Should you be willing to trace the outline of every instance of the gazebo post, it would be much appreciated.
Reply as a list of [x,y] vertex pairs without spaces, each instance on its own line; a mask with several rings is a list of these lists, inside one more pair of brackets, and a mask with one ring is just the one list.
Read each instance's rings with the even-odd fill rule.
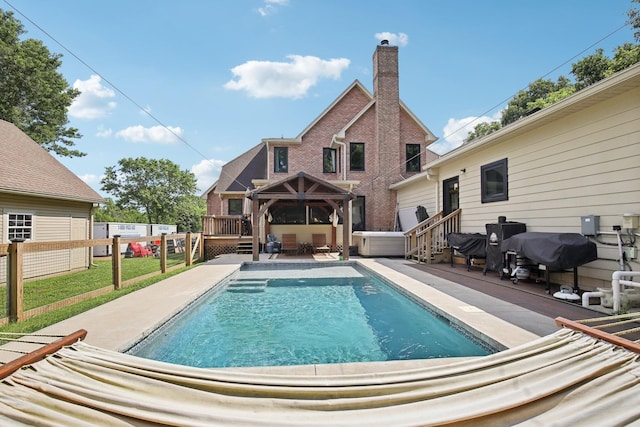
[[350,224],[349,220],[350,216],[350,208],[349,197],[345,195],[343,202],[343,254],[343,260],[349,260],[349,250]]
[[252,256],[253,261],[259,261],[259,232],[260,228],[259,219],[259,200],[257,197],[252,199]]

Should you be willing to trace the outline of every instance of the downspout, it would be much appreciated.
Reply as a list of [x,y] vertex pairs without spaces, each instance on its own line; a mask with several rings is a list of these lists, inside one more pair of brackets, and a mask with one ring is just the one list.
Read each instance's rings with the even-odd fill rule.
[[342,176],[343,181],[346,181],[346,143],[338,141],[337,135],[334,134],[332,138],[332,144],[334,143],[339,145],[343,148],[341,149],[342,153],[342,168],[343,178]]
[[[348,209],[343,209],[343,255],[345,252],[345,245],[346,247],[347,259],[348,257],[348,249],[352,242],[350,240],[345,243],[344,240],[345,233],[344,231],[345,227],[349,227],[348,235],[351,236],[352,231],[351,227],[352,203],[351,199],[348,203],[349,205]],[[337,144],[341,146],[342,156],[342,177],[343,181],[346,181],[346,143],[338,141],[338,138],[336,134],[333,134],[331,143]],[[350,212],[348,218],[345,218],[346,211]],[[349,185],[349,191],[351,191],[351,185]]]

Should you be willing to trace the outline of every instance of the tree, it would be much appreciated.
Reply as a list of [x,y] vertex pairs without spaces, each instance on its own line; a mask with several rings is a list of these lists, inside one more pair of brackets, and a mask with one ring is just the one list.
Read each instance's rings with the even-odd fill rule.
[[611,60],[603,54],[603,49],[599,48],[595,53],[584,58],[572,65],[571,73],[576,77],[576,88],[579,90],[597,82],[607,77],[611,74]]
[[70,87],[62,75],[56,70],[60,67],[62,54],[51,54],[41,41],[33,39],[20,40],[20,36],[25,33],[22,23],[15,19],[12,12],[6,12],[0,9],[0,94],[0,118],[14,124],[47,150],[62,156],[73,157],[80,157],[87,154],[71,148],[76,144],[73,140],[82,137],[76,128],[68,127],[67,109],[81,92]]
[[[630,25],[636,30],[634,33],[635,40],[640,43],[640,11],[633,6],[627,13],[629,19],[626,23]],[[631,2],[640,3],[640,0],[633,0]]]
[[144,214],[134,209],[120,209],[112,198],[106,198],[104,206],[100,206],[94,213],[94,222],[113,222],[136,223],[146,223],[146,218]]
[[576,88],[575,85],[570,85],[553,92],[550,92],[547,96],[543,98],[539,98],[532,102],[528,102],[528,110],[534,112],[551,105],[567,97],[576,92]]
[[531,103],[535,103],[539,99],[545,99],[550,94],[561,90],[571,85],[569,79],[561,75],[556,82],[549,80],[539,79],[529,84],[528,89],[519,91],[514,98],[510,101],[505,109],[502,113],[501,120],[501,125],[505,126],[517,120],[530,114],[536,110],[531,108]]
[[631,43],[624,43],[626,44],[617,47],[614,53],[614,57],[610,63],[611,70],[610,70],[612,74],[616,72],[620,71],[630,66],[640,62],[640,45],[635,44]]
[[473,140],[490,134],[500,129],[500,122],[496,121],[490,122],[482,122],[475,126],[473,131],[468,134],[467,138],[465,138],[464,142],[468,142]]
[[110,166],[105,169],[105,175],[101,182],[103,191],[110,193],[115,197],[117,206],[122,209],[134,209],[144,213],[149,223],[175,223],[179,215],[179,206],[182,198],[193,195],[197,190],[195,175],[187,170],[181,171],[178,165],[166,159],[148,159],[144,157],[137,158],[125,158],[120,160],[117,166]]
[[197,232],[202,231],[202,218],[206,213],[206,201],[199,197],[194,195],[192,195],[181,197],[177,205],[177,217],[175,222],[177,226],[178,232]]

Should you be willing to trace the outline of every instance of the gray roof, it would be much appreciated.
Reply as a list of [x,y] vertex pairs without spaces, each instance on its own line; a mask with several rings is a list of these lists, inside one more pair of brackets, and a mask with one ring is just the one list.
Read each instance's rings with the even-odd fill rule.
[[104,199],[95,191],[38,144],[13,124],[0,119],[0,182],[0,192],[95,203],[104,203]]
[[267,163],[267,150],[265,145],[261,143],[227,163],[223,166],[215,189],[216,193],[235,191],[245,191],[254,188],[252,181],[254,179],[266,179],[267,175],[266,167]]

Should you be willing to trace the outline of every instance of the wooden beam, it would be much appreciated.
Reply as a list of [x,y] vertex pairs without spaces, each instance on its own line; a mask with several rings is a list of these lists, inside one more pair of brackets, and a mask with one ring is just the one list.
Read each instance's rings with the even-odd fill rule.
[[558,317],[554,320],[558,326],[562,326],[571,329],[582,332],[593,337],[622,347],[633,352],[640,354],[640,344],[626,339],[583,324],[578,322],[569,320],[562,317]]
[[86,337],[87,331],[82,329],[46,345],[36,350],[5,364],[0,367],[0,380],[5,378],[24,366],[32,364],[43,359],[48,355],[56,352],[65,346],[71,345],[77,341],[82,340]]
[[350,204],[347,200],[343,200],[343,211],[344,209],[343,218],[343,260],[349,260],[349,249],[350,225],[348,220],[350,216],[349,214],[350,210]]
[[264,203],[260,209],[259,214],[261,218],[266,213],[270,206],[272,206],[276,201],[275,199],[271,199]]
[[[261,193],[257,195],[257,199],[262,200],[276,199],[283,200],[299,200],[301,199],[297,193],[294,195],[287,193]],[[301,193],[303,199],[312,200],[335,200],[340,201],[344,200],[345,196],[341,194],[329,193],[315,193],[307,197],[306,193]]]
[[314,183],[312,186],[307,189],[305,193],[308,195],[306,196],[308,196],[314,193],[314,191],[321,185],[318,183]]
[[287,182],[284,182],[283,185],[292,195],[297,195],[298,192]]

